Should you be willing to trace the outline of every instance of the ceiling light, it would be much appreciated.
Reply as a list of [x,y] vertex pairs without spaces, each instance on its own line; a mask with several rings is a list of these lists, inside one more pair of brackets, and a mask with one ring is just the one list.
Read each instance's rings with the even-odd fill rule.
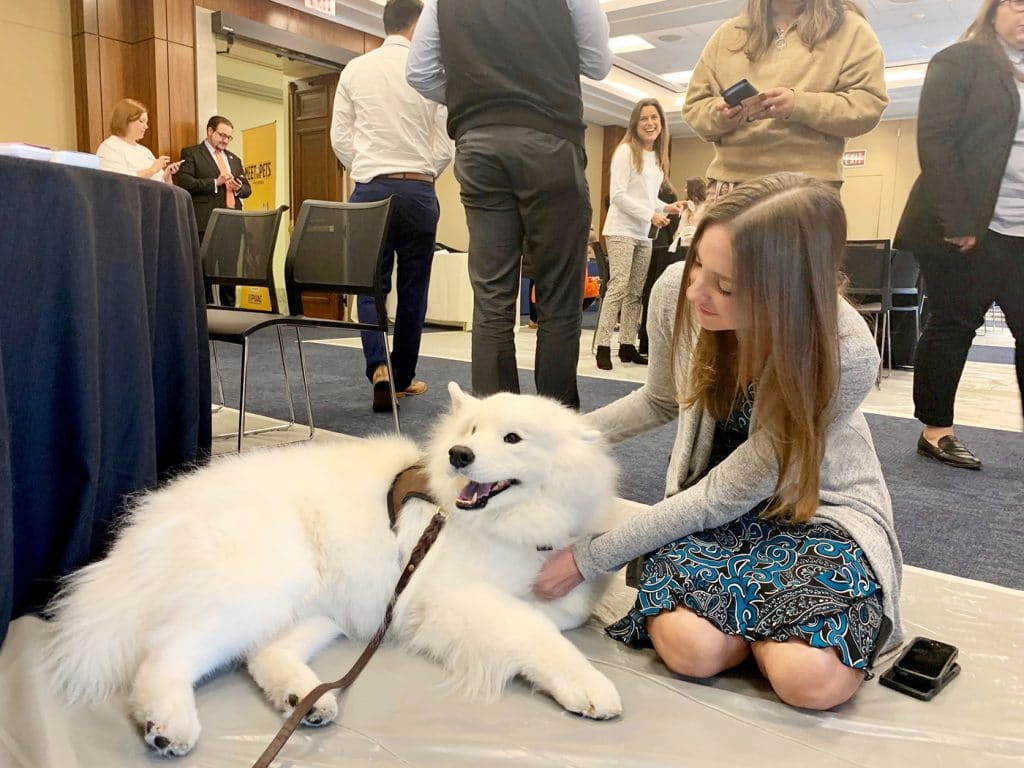
[[885,73],[885,81],[889,87],[907,87],[919,85],[924,82],[926,71],[926,65],[910,65],[912,66],[890,67],[886,68]]
[[694,70],[688,70],[686,71],[682,71],[666,73],[661,75],[661,78],[670,82],[682,84],[688,83],[692,76]]
[[640,99],[648,97],[648,94],[644,91],[636,87],[608,78],[604,82],[608,85],[636,99]]
[[609,43],[612,54],[619,54],[653,49],[655,47],[642,38],[636,35],[625,35],[611,38]]

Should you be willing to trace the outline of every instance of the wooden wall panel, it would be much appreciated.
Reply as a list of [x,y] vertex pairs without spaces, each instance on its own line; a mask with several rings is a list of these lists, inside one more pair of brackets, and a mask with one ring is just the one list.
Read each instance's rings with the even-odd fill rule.
[[137,2],[130,0],[95,0],[96,4],[99,36],[130,43],[138,41],[142,37],[139,33],[139,20],[146,10],[146,3],[141,0]]
[[105,127],[102,117],[102,111],[99,46],[98,37],[90,34],[77,34],[72,37],[72,50],[75,79],[77,145],[79,150],[90,152],[94,151],[105,136]]
[[71,0],[71,34],[76,35],[84,33],[97,34],[98,30],[96,0]]
[[114,105],[123,98],[139,97],[135,79],[136,67],[132,46],[119,40],[106,37],[99,37],[99,68],[100,74],[101,116],[105,136],[107,135],[110,116]]
[[167,25],[167,42],[186,46],[194,47],[195,28],[194,7],[193,0],[166,0]]
[[170,136],[171,159],[178,160],[182,149],[195,143],[196,128],[195,61],[194,48],[170,42],[167,45],[168,61]]

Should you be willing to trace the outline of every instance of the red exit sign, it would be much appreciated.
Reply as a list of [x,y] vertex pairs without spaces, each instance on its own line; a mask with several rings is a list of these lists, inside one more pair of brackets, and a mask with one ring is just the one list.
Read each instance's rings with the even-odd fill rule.
[[305,7],[323,13],[331,15],[336,15],[336,0],[304,0]]
[[865,167],[867,158],[867,150],[853,150],[844,152],[842,158],[842,166],[845,168],[852,168]]

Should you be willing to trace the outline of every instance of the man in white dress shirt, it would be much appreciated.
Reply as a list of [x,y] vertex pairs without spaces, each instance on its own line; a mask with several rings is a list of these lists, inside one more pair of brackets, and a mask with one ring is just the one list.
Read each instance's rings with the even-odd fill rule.
[[[351,202],[378,201],[394,195],[390,224],[384,247],[380,279],[388,293],[392,269],[397,254],[397,303],[392,360],[395,382],[388,381],[384,345],[378,334],[362,333],[367,376],[373,385],[373,411],[391,411],[390,387],[394,386],[397,397],[425,392],[427,384],[415,378],[439,213],[434,183],[453,157],[453,145],[446,134],[447,109],[419,95],[406,82],[405,69],[411,38],[422,9],[421,0],[388,0],[383,13],[386,38],[381,47],[351,61],[341,73],[335,98],[331,132],[333,149],[356,183]],[[374,322],[377,314],[372,297],[359,298],[358,315],[362,322]]]

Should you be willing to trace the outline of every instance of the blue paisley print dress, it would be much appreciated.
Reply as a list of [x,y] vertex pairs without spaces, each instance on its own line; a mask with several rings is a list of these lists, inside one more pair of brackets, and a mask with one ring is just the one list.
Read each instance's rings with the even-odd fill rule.
[[[882,618],[881,590],[862,551],[845,531],[824,523],[791,524],[758,518],[764,502],[742,516],[718,528],[691,534],[662,547],[643,558],[637,601],[629,614],[605,629],[608,635],[633,647],[651,647],[645,619],[681,605],[712,622],[723,633],[741,636],[750,641],[800,638],[816,648],[834,648],[844,665],[868,672]],[[724,422],[717,423],[709,470],[724,459],[748,437],[752,402],[750,397]]]

